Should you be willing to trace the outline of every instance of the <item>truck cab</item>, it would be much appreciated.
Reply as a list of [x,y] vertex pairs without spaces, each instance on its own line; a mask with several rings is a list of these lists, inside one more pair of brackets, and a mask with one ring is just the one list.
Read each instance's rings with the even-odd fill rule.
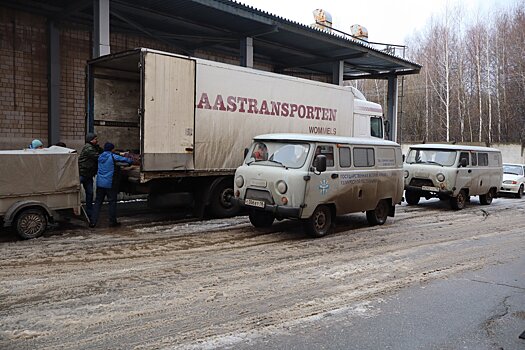
[[252,146],[247,150],[243,165],[237,169],[235,176],[234,203],[248,209],[250,221],[256,227],[270,226],[274,220],[287,218],[301,220],[307,232],[316,237],[321,237],[331,232],[337,215],[366,211],[369,224],[384,224],[388,216],[394,216],[396,202],[400,203],[403,191],[401,150],[399,145],[391,141],[346,137],[294,134],[268,134],[255,137]]

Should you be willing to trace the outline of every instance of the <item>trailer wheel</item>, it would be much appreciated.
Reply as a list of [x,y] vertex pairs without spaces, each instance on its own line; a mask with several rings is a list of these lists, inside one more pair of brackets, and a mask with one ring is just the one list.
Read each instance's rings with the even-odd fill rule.
[[253,226],[257,228],[263,228],[270,227],[273,223],[275,219],[274,215],[271,213],[255,210],[251,210],[249,214],[249,219]]
[[389,212],[390,207],[387,201],[383,199],[379,201],[375,209],[373,210],[366,211],[366,216],[368,221],[370,225],[374,226],[375,225],[382,225],[386,222]]
[[234,194],[233,186],[233,182],[224,180],[217,184],[214,189],[211,195],[210,205],[210,209],[213,216],[219,218],[235,216],[238,212],[238,206],[231,202],[230,201]]
[[452,209],[456,210],[460,210],[464,208],[467,200],[467,196],[464,190],[460,190],[460,191],[456,197],[450,197],[450,202]]
[[34,208],[30,208],[21,211],[17,216],[15,220],[15,224],[16,230],[19,236],[24,239],[29,239],[36,238],[42,235],[47,227],[47,218],[43,211],[39,209]]
[[493,191],[491,188],[488,193],[484,195],[480,195],[479,197],[480,201],[480,204],[485,205],[490,205],[492,202],[494,197],[493,195]]
[[418,204],[420,200],[420,196],[418,192],[409,190],[406,190],[405,193],[406,201],[408,205],[416,205]]
[[322,237],[332,232],[333,227],[332,224],[332,215],[331,211],[329,207],[325,205],[319,205],[314,211],[310,218],[309,218],[304,221],[304,228],[306,232],[310,235],[314,237]]

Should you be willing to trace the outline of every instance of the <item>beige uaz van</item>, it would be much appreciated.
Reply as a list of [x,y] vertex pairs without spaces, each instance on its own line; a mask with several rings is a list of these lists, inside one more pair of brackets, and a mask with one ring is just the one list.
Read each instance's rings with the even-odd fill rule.
[[411,146],[406,157],[404,165],[405,199],[409,205],[417,205],[421,197],[428,198],[437,197],[443,200],[449,200],[452,208],[456,210],[463,209],[467,200],[472,196],[479,196],[480,203],[486,205],[490,204],[496,195],[502,180],[502,157],[500,151],[493,148],[461,145],[439,144],[421,144]]
[[271,226],[275,219],[293,218],[301,220],[307,232],[316,237],[324,236],[332,231],[335,216],[356,212],[365,212],[369,223],[373,225],[385,223],[387,216],[394,216],[395,207],[402,199],[403,188],[402,165],[402,157],[400,146],[395,142],[375,139],[295,134],[269,134],[256,137],[247,152],[243,165],[238,168],[235,175],[234,201],[242,207],[248,208],[250,221],[256,227]]

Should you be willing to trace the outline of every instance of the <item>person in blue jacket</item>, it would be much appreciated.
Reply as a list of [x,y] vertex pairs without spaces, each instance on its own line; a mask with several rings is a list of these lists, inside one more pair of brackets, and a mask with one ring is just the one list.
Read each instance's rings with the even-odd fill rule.
[[101,207],[104,200],[107,197],[109,204],[109,217],[110,227],[115,227],[120,225],[116,217],[116,204],[118,191],[119,181],[118,177],[119,173],[116,162],[124,162],[129,164],[133,164],[133,160],[113,153],[115,147],[111,142],[106,142],[104,146],[104,152],[98,156],[98,168],[96,180],[96,198],[93,212],[89,226],[93,228],[96,226],[99,216]]

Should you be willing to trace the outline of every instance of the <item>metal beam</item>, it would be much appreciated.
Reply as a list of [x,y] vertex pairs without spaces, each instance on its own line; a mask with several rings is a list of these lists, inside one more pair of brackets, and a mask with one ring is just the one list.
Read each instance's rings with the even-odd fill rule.
[[150,37],[154,39],[162,42],[170,46],[175,47],[180,50],[187,55],[191,55],[192,53],[191,51],[184,48],[181,45],[170,40],[167,40],[153,33],[139,24],[131,20],[125,16],[119,13],[118,11],[112,10],[112,15],[131,26]]
[[246,38],[241,39],[240,46],[240,64],[241,66],[253,68],[253,38],[249,37],[244,37]]
[[397,118],[398,96],[398,87],[397,85],[398,81],[396,75],[392,75],[388,77],[387,105],[387,119],[390,125],[389,139],[397,143]]
[[343,82],[344,62],[342,59],[341,61],[335,62],[333,63],[332,78],[332,84],[343,86]]
[[49,38],[48,61],[48,144],[54,144],[60,141],[60,61],[60,32],[56,25],[56,23],[52,21],[48,21],[48,34]]
[[311,60],[306,60],[301,62],[299,61],[293,62],[288,66],[284,68],[293,68],[306,66],[326,63],[343,60],[343,61],[349,59],[360,58],[368,56],[368,52],[359,52],[361,53],[357,53],[331,57],[324,56],[320,58]]
[[110,15],[109,0],[93,0],[93,16],[94,20],[93,41],[93,56],[94,58],[109,54],[110,54],[110,31],[109,33],[110,25]]

